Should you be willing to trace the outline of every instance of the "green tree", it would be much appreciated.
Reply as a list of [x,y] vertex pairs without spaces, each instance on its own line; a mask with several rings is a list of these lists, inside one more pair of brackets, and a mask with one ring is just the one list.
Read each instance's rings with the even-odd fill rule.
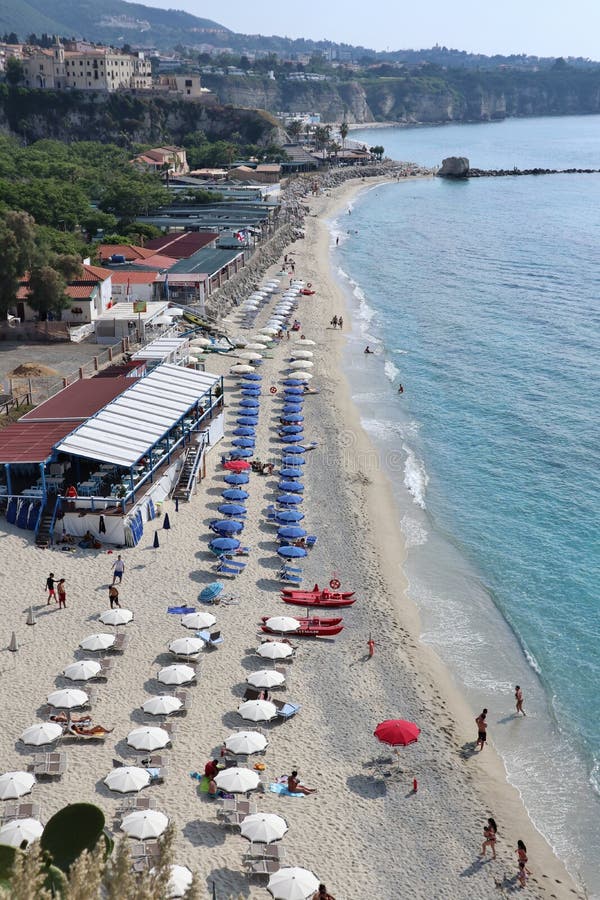
[[289,135],[293,142],[297,141],[303,129],[303,123],[297,119],[293,119],[287,127],[287,131]]
[[344,121],[340,125],[339,131],[342,141],[342,148],[345,149],[345,141],[348,135],[349,131],[349,127],[347,122],[344,118]]
[[21,61],[14,57],[9,57],[6,62],[5,69],[5,74],[8,85],[15,86],[21,83],[24,77],[24,69]]
[[70,306],[70,301],[65,292],[66,281],[60,272],[48,265],[39,265],[32,268],[29,278],[29,294],[27,299],[28,305],[38,313],[41,321],[46,321],[49,314],[60,317],[62,310]]
[[31,216],[25,213],[10,210],[0,220],[0,246],[2,250],[0,254],[0,319],[6,319],[10,307],[15,301],[20,279],[32,266],[36,260],[38,252],[35,241],[35,223]]
[[316,126],[314,133],[314,140],[317,150],[322,150],[324,160],[325,158],[326,148],[330,140],[330,126]]
[[133,177],[128,173],[117,177],[103,189],[100,199],[100,210],[115,215],[123,222],[133,222],[138,215],[147,214],[152,210],[167,203],[170,199],[168,191],[162,186],[159,180],[150,175],[144,175]]

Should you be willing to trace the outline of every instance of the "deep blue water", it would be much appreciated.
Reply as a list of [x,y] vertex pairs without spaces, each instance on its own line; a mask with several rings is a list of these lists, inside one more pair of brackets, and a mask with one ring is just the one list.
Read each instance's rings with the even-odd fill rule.
[[[600,330],[600,174],[449,181],[434,179],[387,185],[366,191],[332,228],[343,237],[333,259],[353,296],[354,324],[347,351],[352,384],[366,427],[377,442],[397,490],[409,549],[407,571],[412,595],[422,611],[424,638],[446,659],[473,705],[490,707],[490,733],[535,822],[593,891],[600,890],[597,861],[600,857],[600,691],[600,633],[598,599],[600,580],[600,451],[598,446]],[[467,155],[474,166],[600,167],[600,116],[506,121],[488,125],[379,130],[350,136],[385,145],[388,155],[431,165],[448,155]],[[525,689],[528,720],[514,720],[512,693],[517,680]],[[377,355],[363,356],[366,342]]]

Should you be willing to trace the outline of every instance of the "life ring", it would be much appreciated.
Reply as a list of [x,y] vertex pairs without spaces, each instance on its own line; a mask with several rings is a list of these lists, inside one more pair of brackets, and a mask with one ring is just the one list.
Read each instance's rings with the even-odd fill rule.
[[276,386],[272,386],[270,389],[270,393],[272,394],[276,394],[277,392],[277,388]]
[[332,589],[333,590],[337,590],[340,588],[341,584],[339,580],[335,578],[334,578],[330,580],[329,585]]
[[313,288],[312,287],[312,283],[308,282],[306,286],[309,289]]

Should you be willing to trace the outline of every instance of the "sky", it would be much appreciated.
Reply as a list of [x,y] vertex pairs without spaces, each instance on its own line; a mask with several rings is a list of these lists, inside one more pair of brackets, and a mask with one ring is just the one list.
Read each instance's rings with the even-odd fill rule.
[[211,19],[237,32],[332,40],[382,50],[432,47],[436,43],[457,49],[488,54],[525,53],[542,56],[581,56],[596,59],[600,58],[600,0],[503,0],[495,4],[487,0],[428,0],[424,3],[399,0],[302,0],[288,4],[282,0],[229,0],[223,5],[202,0],[140,0],[147,5],[164,8],[177,8]]

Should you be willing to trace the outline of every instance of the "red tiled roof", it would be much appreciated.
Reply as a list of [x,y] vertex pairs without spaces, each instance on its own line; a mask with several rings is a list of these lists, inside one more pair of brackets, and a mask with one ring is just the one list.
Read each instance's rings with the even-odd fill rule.
[[[96,413],[111,401],[121,394],[134,383],[134,379],[121,377],[109,377],[101,379],[91,378],[81,379],[68,386],[40,405],[23,416],[18,423],[24,423],[57,421],[70,422],[70,431],[83,421]],[[7,432],[4,428],[2,436]]]
[[[86,264],[82,264],[82,270],[98,282],[104,281],[112,275],[112,271],[103,267]],[[81,278],[79,279],[74,279],[75,282],[86,279]]]
[[53,447],[68,435],[75,427],[73,422],[34,422],[28,423],[19,421],[9,425],[2,430],[2,440],[0,444],[0,463],[40,463],[46,461],[51,454]]
[[138,259],[144,259],[153,255],[154,251],[134,245],[116,244],[103,244],[97,249],[101,260],[105,261],[114,255],[122,255],[126,261],[132,261]]
[[146,247],[155,251],[165,251],[171,258],[181,259],[188,258],[198,250],[203,248],[214,241],[218,238],[218,233],[208,232],[184,232],[176,234],[168,234],[148,241]]
[[131,270],[125,271],[113,271],[112,276],[112,281],[114,285],[127,284],[128,282],[132,285],[137,284],[148,284],[153,283],[156,279],[157,273],[153,271],[136,272]]
[[165,268],[169,268],[175,264],[178,260],[172,257],[160,255],[155,253],[143,260],[133,261],[133,265],[137,264],[146,266],[150,266],[162,269]]
[[88,283],[75,285],[68,285],[65,289],[65,294],[72,299],[83,300],[90,300],[93,293],[97,288],[97,283]]

